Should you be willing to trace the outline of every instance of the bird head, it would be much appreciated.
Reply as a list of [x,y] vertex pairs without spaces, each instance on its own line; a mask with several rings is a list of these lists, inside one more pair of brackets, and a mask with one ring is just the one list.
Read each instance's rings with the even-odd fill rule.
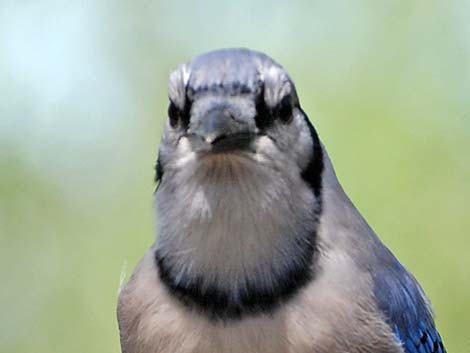
[[231,176],[241,176],[247,166],[255,163],[260,167],[273,170],[286,169],[293,173],[312,173],[309,169],[311,161],[318,158],[319,149],[314,148],[317,141],[315,132],[301,108],[294,84],[286,71],[266,55],[245,49],[226,49],[203,54],[189,63],[181,65],[170,77],[168,119],[160,148],[159,161],[157,167],[157,179],[161,178],[164,170],[170,174],[204,172],[237,168],[239,172]]

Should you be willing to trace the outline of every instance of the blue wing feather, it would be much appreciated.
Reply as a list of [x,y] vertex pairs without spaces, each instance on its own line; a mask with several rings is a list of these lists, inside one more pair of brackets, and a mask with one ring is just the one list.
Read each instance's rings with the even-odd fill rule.
[[435,326],[432,314],[427,302],[423,291],[417,282],[409,272],[395,259],[391,253],[389,253],[387,264],[374,273],[374,292],[379,308],[383,313],[388,323],[395,333],[397,339],[402,345],[406,353],[446,353],[442,340]]
[[395,326],[395,333],[397,338],[404,348],[406,353],[446,353],[445,347],[443,345],[442,340],[439,334],[434,326],[429,326],[429,327],[420,329],[415,332],[411,332],[405,333],[399,328]]

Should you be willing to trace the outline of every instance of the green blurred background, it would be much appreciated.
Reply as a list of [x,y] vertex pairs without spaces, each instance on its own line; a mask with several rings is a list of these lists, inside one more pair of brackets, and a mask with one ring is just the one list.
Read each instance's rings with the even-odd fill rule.
[[329,150],[339,176],[348,193],[384,241],[421,282],[435,306],[438,326],[450,353],[466,353],[470,344],[470,262],[468,241],[470,185],[470,2],[466,1],[241,1],[225,4],[219,1],[126,1],[69,1],[0,1],[0,352],[18,353],[31,352],[119,352],[115,307],[121,273],[126,265],[128,275],[154,239],[153,168],[167,108],[167,81],[170,70],[196,55],[215,48],[241,46],[264,51],[283,64],[295,80],[302,104]]

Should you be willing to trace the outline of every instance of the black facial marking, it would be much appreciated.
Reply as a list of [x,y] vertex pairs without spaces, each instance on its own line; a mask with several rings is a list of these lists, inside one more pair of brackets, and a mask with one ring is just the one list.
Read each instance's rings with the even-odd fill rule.
[[243,83],[239,81],[236,81],[224,84],[220,83],[213,83],[209,85],[202,85],[198,87],[193,87],[193,94],[198,95],[209,93],[219,94],[233,96],[237,96],[252,93],[252,87]]
[[272,113],[269,108],[268,108],[264,99],[264,86],[261,86],[259,93],[256,98],[255,105],[256,112],[255,121],[257,127],[261,130],[263,130],[270,126],[273,122],[273,118]]
[[160,183],[161,179],[163,175],[163,168],[161,163],[160,156],[159,156],[156,163],[155,168],[155,181],[156,183]]
[[271,126],[276,119],[280,120],[281,122],[286,124],[292,121],[293,117],[293,110],[294,106],[292,102],[292,96],[288,95],[284,96],[277,105],[273,108],[269,108],[266,104],[264,98],[264,86],[261,86],[260,92],[257,96],[255,102],[256,114],[255,118],[256,126],[261,130],[265,129]]
[[190,113],[192,102],[186,97],[184,107],[182,110],[178,108],[174,102],[170,100],[170,103],[168,109],[168,116],[171,127],[177,127],[179,122],[185,129],[189,125],[190,117]]
[[180,111],[172,101],[171,100],[168,109],[168,113],[169,121],[171,126],[174,127],[177,125],[179,120],[180,120],[180,115],[181,117]]
[[323,157],[323,153],[320,141],[317,133],[315,129],[309,120],[306,114],[302,110],[302,112],[309,127],[311,136],[313,141],[313,155],[307,166],[301,175],[302,177],[308,184],[312,189],[316,197],[319,199],[321,198],[322,180],[322,175],[324,167]]
[[278,105],[275,109],[276,117],[282,121],[283,123],[287,123],[291,121],[293,117],[293,108],[290,95],[287,95],[282,98]]
[[192,103],[192,101],[189,96],[187,92],[186,95],[186,96],[184,108],[183,108],[181,116],[181,121],[182,125],[186,130],[189,125],[190,121],[190,115]]

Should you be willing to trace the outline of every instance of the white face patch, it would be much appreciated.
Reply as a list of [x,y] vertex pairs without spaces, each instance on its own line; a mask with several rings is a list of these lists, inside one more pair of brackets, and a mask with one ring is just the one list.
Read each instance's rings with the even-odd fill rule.
[[185,106],[185,88],[188,82],[189,78],[189,69],[186,64],[182,64],[178,69],[172,72],[170,76],[169,87],[169,96],[172,101],[181,109]]
[[290,79],[283,69],[277,66],[269,66],[262,74],[265,85],[264,99],[266,103],[269,107],[273,107],[277,105],[281,100],[285,96],[292,92],[292,85]]

